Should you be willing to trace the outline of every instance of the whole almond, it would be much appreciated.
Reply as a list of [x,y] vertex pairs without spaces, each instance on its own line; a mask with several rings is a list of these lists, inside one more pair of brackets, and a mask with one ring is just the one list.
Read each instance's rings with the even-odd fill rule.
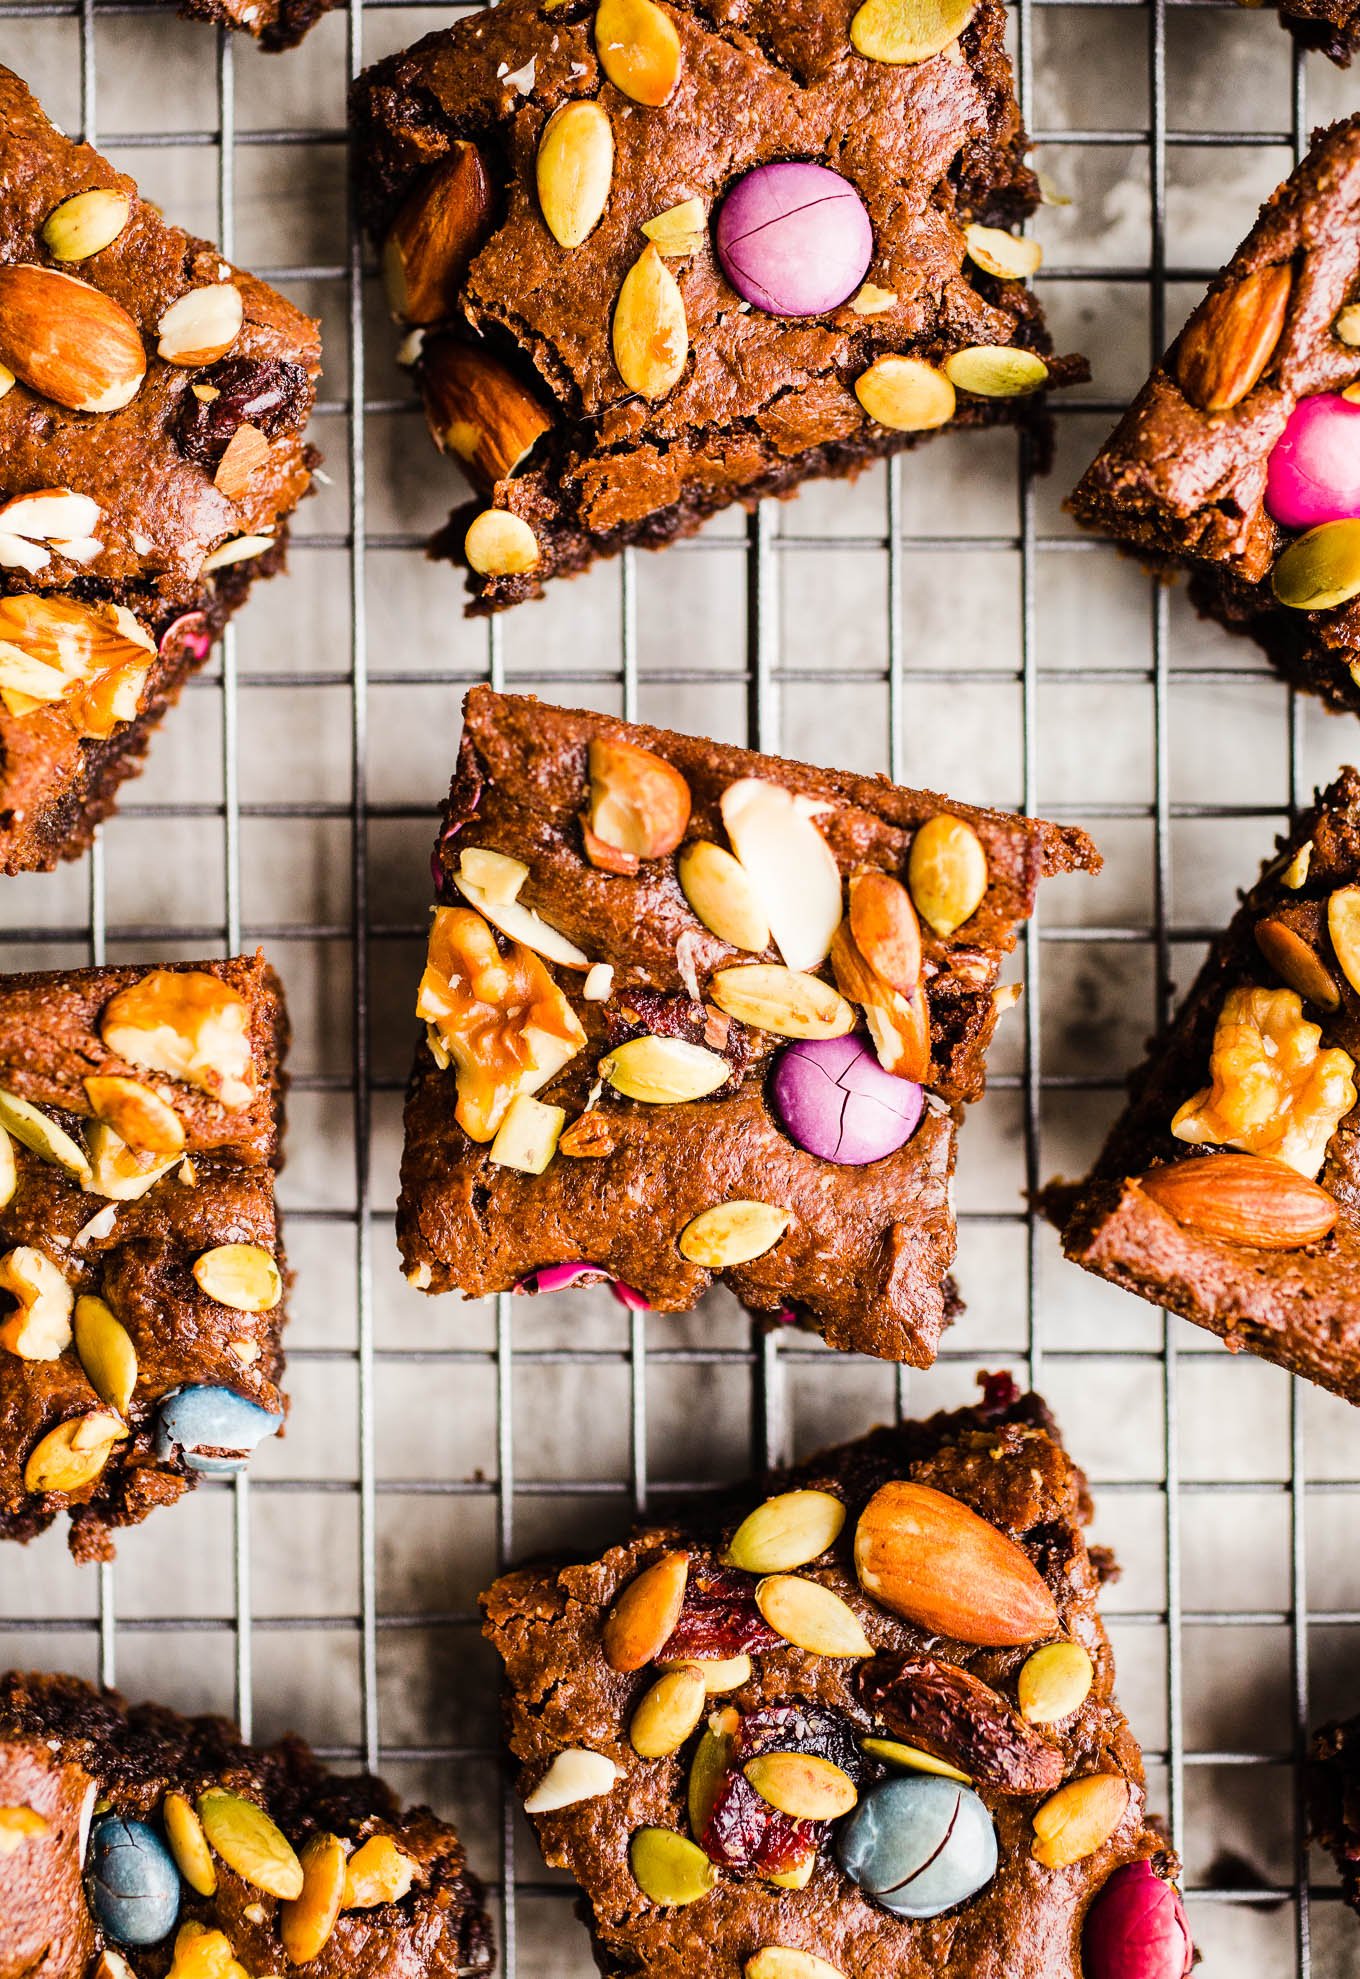
[[146,354],[137,324],[113,298],[68,273],[36,265],[21,263],[0,267],[0,359],[32,390],[71,410],[109,413],[126,406],[139,390],[146,372]]
[[547,227],[560,246],[571,250],[581,245],[597,225],[608,202],[613,175],[614,141],[608,114],[597,100],[582,97],[562,104],[547,120],[539,143],[535,168],[539,204]]
[[1174,358],[1175,376],[1187,398],[1202,411],[1216,413],[1231,409],[1252,390],[1265,372],[1283,329],[1292,287],[1292,271],[1287,263],[1259,269],[1209,294],[1192,317],[1178,340]]
[[383,279],[389,305],[396,320],[415,325],[434,323],[455,311],[458,289],[473,256],[487,236],[493,215],[493,199],[488,175],[476,145],[460,140],[416,185],[397,214],[384,245],[382,259]]
[[1054,1633],[1059,1620],[1053,1596],[1027,1555],[1008,1537],[953,1496],[905,1479],[884,1484],[866,1504],[855,1534],[855,1566],[862,1586],[875,1600],[928,1631],[979,1646],[1000,1647],[1033,1642]]
[[552,422],[535,397],[500,362],[478,346],[443,336],[428,339],[421,354],[419,377],[429,429],[439,448],[456,456],[489,493],[499,481],[512,475]]
[[688,357],[689,341],[684,301],[677,282],[654,244],[649,243],[627,274],[619,292],[612,323],[612,348],[616,367],[627,389],[650,401],[663,398],[679,383]]
[[1287,1165],[1266,1156],[1247,1153],[1221,1153],[1156,1166],[1138,1178],[1138,1187],[1179,1223],[1211,1238],[1265,1250],[1293,1250],[1322,1240],[1337,1222],[1340,1207],[1325,1190]]
[[916,989],[921,971],[921,940],[919,922],[908,892],[893,875],[874,869],[853,875],[849,884],[850,924],[855,943],[868,965],[893,988],[910,996]]
[[168,362],[187,369],[212,363],[226,355],[239,336],[244,320],[244,304],[240,291],[230,281],[199,286],[186,292],[169,306],[158,321],[158,354]]
[[1326,1010],[1336,1010],[1340,1004],[1340,990],[1335,980],[1315,950],[1285,921],[1268,917],[1255,925],[1254,936],[1258,949],[1280,977],[1303,998]]
[[626,1674],[644,1667],[659,1655],[679,1619],[688,1578],[689,1558],[685,1552],[675,1551],[665,1554],[630,1582],[617,1597],[603,1627],[603,1645],[607,1663],[615,1670]]

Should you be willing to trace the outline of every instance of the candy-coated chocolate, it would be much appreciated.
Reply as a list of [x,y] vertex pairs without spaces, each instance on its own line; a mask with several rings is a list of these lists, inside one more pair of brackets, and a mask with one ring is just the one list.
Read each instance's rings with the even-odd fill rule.
[[909,1140],[920,1119],[923,1103],[922,1087],[885,1071],[862,1037],[852,1034],[833,1039],[800,1041],[782,1050],[771,1078],[771,1094],[778,1117],[790,1137],[808,1153],[845,1165],[861,1165],[889,1156]]
[[836,1846],[841,1867],[864,1892],[895,1915],[910,1918],[930,1918],[969,1900],[996,1874],[998,1856],[996,1834],[991,1815],[979,1796],[969,1788],[937,1775],[921,1774],[889,1779],[870,1790],[839,1829]]
[[736,182],[721,206],[716,229],[717,253],[725,275],[743,299],[772,315],[792,317],[816,315],[839,307],[860,287],[873,257],[873,230],[865,204],[851,183],[826,167],[807,162],[784,161],[756,168]]
[[1360,517],[1360,406],[1330,392],[1307,397],[1296,405],[1268,459],[1265,504],[1268,512],[1282,528],[1304,531],[1326,522]]
[[283,1415],[272,1413],[229,1387],[192,1383],[168,1394],[160,1403],[157,1426],[157,1455],[165,1462],[179,1455],[190,1469],[207,1474],[231,1473],[243,1469],[256,1444],[282,1427]]
[[138,1947],[160,1943],[174,1927],[180,1907],[180,1880],[173,1858],[159,1834],[144,1822],[109,1813],[97,1818],[92,1825],[87,1862],[87,1878],[91,1907],[101,1929],[113,1942]]
[[1141,1860],[1115,1870],[1100,1889],[1089,1910],[1083,1933],[1082,1958],[1086,1979],[1185,1979],[1193,1964],[1193,1946],[1182,1900],[1173,1886],[1158,1876],[1149,1861]]

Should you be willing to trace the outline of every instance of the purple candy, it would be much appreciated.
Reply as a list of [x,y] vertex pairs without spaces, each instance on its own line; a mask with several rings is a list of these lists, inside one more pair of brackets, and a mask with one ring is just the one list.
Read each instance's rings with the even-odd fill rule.
[[812,316],[837,308],[859,289],[873,257],[873,233],[868,211],[855,188],[837,173],[813,163],[781,162],[756,168],[739,180],[724,200],[717,221],[716,248],[725,275],[744,300],[772,314],[787,317]]
[[1282,528],[1304,530],[1332,521],[1360,517],[1360,407],[1337,394],[1326,393],[1305,398],[1296,405],[1268,460],[1265,505],[1269,514]]
[[911,1137],[921,1116],[923,1097],[921,1086],[886,1072],[860,1037],[849,1035],[829,1040],[799,1041],[781,1052],[770,1082],[775,1108],[787,1133],[803,1150],[824,1159],[848,1165],[863,1165],[894,1153]]
[[1193,1946],[1183,1904],[1175,1888],[1157,1876],[1149,1861],[1143,1860],[1120,1867],[1107,1879],[1088,1912],[1082,1940],[1082,1965],[1089,1979],[1185,1979],[1193,1965]]

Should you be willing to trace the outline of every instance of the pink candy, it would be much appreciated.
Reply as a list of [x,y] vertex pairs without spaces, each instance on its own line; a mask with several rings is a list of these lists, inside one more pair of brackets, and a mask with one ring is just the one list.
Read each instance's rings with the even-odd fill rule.
[[1336,520],[1360,517],[1360,404],[1353,404],[1337,394],[1325,393],[1302,399],[1296,406],[1268,459],[1265,504],[1268,513],[1283,529],[1304,530]]
[[607,1280],[613,1297],[630,1310],[652,1310],[649,1302],[633,1288],[618,1280],[604,1267],[590,1261],[577,1260],[541,1267],[518,1280],[514,1287],[515,1292],[531,1295],[554,1292],[581,1284]]
[[1083,1932],[1082,1963],[1086,1979],[1185,1979],[1193,1965],[1193,1945],[1179,1892],[1159,1877],[1146,1859],[1117,1869],[1104,1883],[1089,1911]]
[[820,1158],[848,1165],[863,1165],[893,1153],[911,1137],[921,1117],[923,1098],[921,1086],[886,1072],[861,1037],[853,1034],[830,1040],[800,1041],[782,1050],[769,1085],[775,1109],[789,1137],[803,1150]]
[[739,180],[724,200],[716,223],[716,250],[725,275],[743,299],[773,315],[791,317],[817,315],[841,306],[861,285],[873,256],[873,232],[867,209],[854,187],[834,171],[811,163],[781,162],[756,168]]
[[160,636],[158,651],[163,656],[181,645],[188,650],[195,662],[200,663],[206,660],[211,649],[211,636],[206,617],[202,612],[194,611],[179,615]]

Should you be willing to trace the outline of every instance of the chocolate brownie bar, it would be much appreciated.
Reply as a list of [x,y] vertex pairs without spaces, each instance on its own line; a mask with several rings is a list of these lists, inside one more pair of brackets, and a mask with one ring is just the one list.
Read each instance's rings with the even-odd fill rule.
[[1069,1256],[1096,1273],[1221,1335],[1232,1350],[1245,1348],[1360,1404],[1360,1136],[1357,1132],[1355,1067],[1360,1055],[1360,773],[1346,768],[1279,850],[1208,957],[1178,1014],[1131,1080],[1131,1100],[1084,1183],[1049,1190],[1048,1204]]
[[370,1775],[336,1776],[295,1736],[261,1749],[246,1745],[234,1725],[220,1717],[186,1718],[153,1703],[134,1706],[70,1677],[11,1673],[0,1683],[0,1973],[68,1979],[237,1979],[306,1967],[318,1979],[447,1979],[491,1972],[494,1957],[481,1889],[454,1831],[424,1806],[404,1811],[384,1783]]
[[29,1539],[67,1511],[72,1551],[79,1560],[110,1557],[110,1531],[178,1498],[199,1475],[238,1471],[261,1438],[280,1430],[284,1264],[273,1191],[280,1153],[287,1023],[280,984],[261,954],[251,958],[152,968],[114,967],[0,978],[0,1538]]
[[249,32],[268,50],[275,52],[295,47],[320,17],[342,0],[179,0],[179,10],[184,17],[219,23]]
[[417,1009],[426,1025],[408,1096],[397,1233],[408,1277],[427,1292],[542,1290],[578,1277],[615,1278],[623,1298],[670,1311],[689,1309],[717,1277],[765,1315],[794,1313],[836,1345],[928,1365],[947,1317],[946,1274],[955,1250],[950,1190],[957,1116],[983,1090],[985,1050],[1011,989],[997,989],[998,971],[1045,875],[1100,864],[1086,834],[716,743],[474,687],[467,697],[460,757],[433,862],[438,898]]
[[0,67],[0,576],[0,873],[45,869],[84,850],[123,778],[135,772],[155,725],[257,577],[282,566],[288,515],[308,489],[314,456],[302,439],[320,365],[317,326],[264,284],[227,263],[214,247],[168,224],[125,175],[51,126],[22,80]]
[[[1350,0],[1278,0],[1279,19],[1302,48],[1321,52],[1340,67],[1348,67],[1360,40],[1360,9]],[[1239,0],[1239,4],[1250,6],[1257,0]]]
[[1347,1904],[1360,1913],[1360,1718],[1322,1726],[1312,1740],[1307,1773],[1311,1838],[1334,1856]]
[[1284,677],[1338,707],[1360,711],[1360,407],[1353,396],[1360,391],[1360,116],[1317,132],[1308,156],[1263,208],[1258,221],[1083,477],[1071,500],[1072,511],[1154,564],[1189,568],[1191,598],[1202,613],[1257,641]]
[[1183,1979],[1192,1957],[1172,1856],[1145,1817],[1141,1753],[1114,1697],[1114,1660],[1096,1607],[1102,1569],[1083,1541],[1090,1500],[1042,1401],[990,1376],[979,1406],[872,1432],[714,1510],[644,1526],[595,1562],[510,1572],[484,1595],[485,1632],[506,1665],[508,1738],[546,1861],[575,1877],[602,1974],[688,1979],[698,1968],[723,1979],[1077,1979],[1128,1979],[1135,1968],[1117,1958],[1132,1916],[1145,1925],[1139,1979]]
[[545,9],[537,0],[508,1],[434,34],[362,75],[351,98],[365,214],[382,252],[394,314],[421,331],[417,371],[435,441],[463,463],[481,498],[455,515],[432,549],[468,565],[472,610],[489,611],[541,593],[546,580],[633,544],[661,547],[733,502],[790,492],[812,475],[847,475],[943,426],[1019,422],[1047,434],[1034,392],[1086,376],[1083,359],[1055,358],[1036,299],[1022,283],[1040,261],[1037,245],[1006,233],[1037,206],[997,0],[937,0],[907,10],[888,0],[749,0],[723,8],[704,0],[604,0]]

